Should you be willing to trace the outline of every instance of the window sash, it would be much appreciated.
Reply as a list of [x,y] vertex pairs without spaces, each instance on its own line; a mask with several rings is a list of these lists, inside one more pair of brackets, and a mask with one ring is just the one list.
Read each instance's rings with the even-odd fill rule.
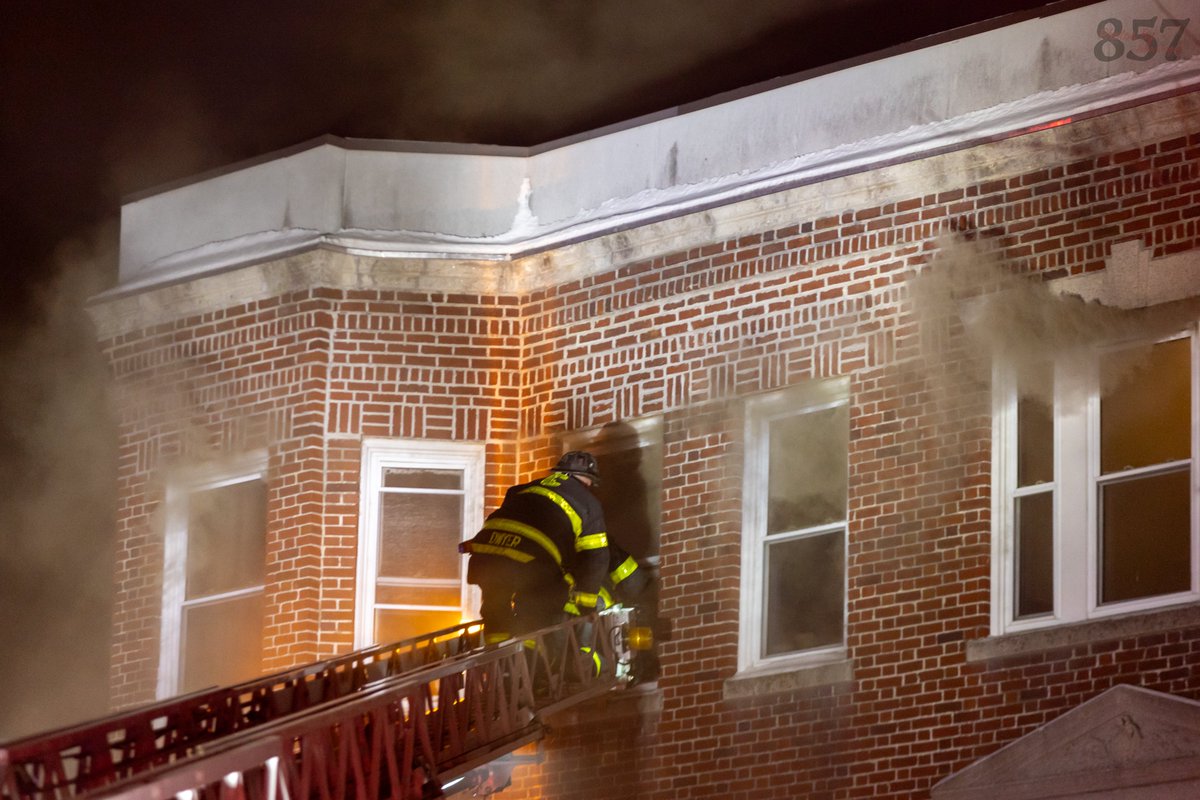
[[[1052,484],[1044,484],[1033,487],[1026,487],[1014,492],[1009,508],[1012,516],[1012,542],[1013,560],[1010,589],[1013,594],[1013,617],[1017,620],[1029,620],[1053,614],[1055,605],[1054,598],[1055,590],[1059,583],[1055,578],[1054,564],[1055,536],[1054,517],[1057,503],[1056,493]],[[1024,542],[1024,532],[1021,528],[1021,507],[1027,505],[1026,501],[1033,501],[1046,498],[1050,505],[1050,539],[1048,548],[1051,561],[1048,569],[1049,575],[1049,608],[1025,609],[1023,602],[1026,588],[1024,571],[1026,562],[1023,551]]]
[[[763,584],[761,616],[759,656],[765,663],[777,658],[789,658],[801,654],[821,653],[844,648],[846,631],[846,522],[842,521],[784,534],[774,534],[763,537],[761,544]],[[840,608],[840,634],[837,641],[820,643],[805,647],[771,653],[771,632],[772,622],[771,601],[775,593],[775,587],[771,581],[771,551],[793,543],[835,537],[840,539],[842,566]]]
[[[220,598],[210,597],[203,602],[190,602],[182,608],[179,689],[186,692],[213,685],[226,685],[252,678],[263,670],[263,621],[266,615],[264,590],[225,593]],[[195,643],[196,651],[188,648],[193,636],[193,625],[203,632],[206,628],[216,639],[201,635]],[[246,607],[246,600],[253,600],[252,609],[259,617],[255,620]],[[211,616],[214,611],[217,615],[217,626]],[[201,668],[195,674],[189,671],[196,667]]]
[[[1190,483],[1190,460],[1172,462],[1169,466],[1150,469],[1131,470],[1118,477],[1110,474],[1096,484],[1097,516],[1099,522],[1096,532],[1098,553],[1096,575],[1098,591],[1096,602],[1099,606],[1186,594],[1187,586],[1173,591],[1161,591],[1156,594],[1147,592],[1109,600],[1106,586],[1109,582],[1108,571],[1110,564],[1108,549],[1125,552],[1118,557],[1118,562],[1133,570],[1136,576],[1142,555],[1153,543],[1144,537],[1138,537],[1137,546],[1130,549],[1130,537],[1120,537],[1121,527],[1118,523],[1109,531],[1105,502],[1116,502],[1115,495],[1132,484],[1140,491],[1148,491],[1148,483],[1164,487],[1158,479],[1184,478],[1185,495]],[[1137,508],[1139,517],[1145,517],[1172,511],[1170,504],[1154,504],[1149,508]],[[1168,560],[1176,571],[1181,565],[1165,553],[1160,553],[1160,558],[1152,563],[1156,565]],[[1129,573],[1123,569],[1113,576],[1114,583],[1126,583]],[[1194,497],[1187,497],[1189,517]],[[1164,526],[1154,525],[1149,530],[1161,530]],[[1182,583],[1190,584],[1189,576],[1185,575]],[[1108,500],[1109,489],[1113,490],[1114,498]],[[1155,568],[1156,573],[1162,576],[1163,571]],[[1169,521],[1159,520],[1169,527]],[[1169,550],[1171,540],[1165,541]],[[1192,544],[1186,540],[1190,552]],[[1177,544],[1180,537],[1173,537]]]
[[186,599],[180,604],[180,608],[186,608],[221,602],[265,592],[265,583],[254,586],[250,586],[215,594]]

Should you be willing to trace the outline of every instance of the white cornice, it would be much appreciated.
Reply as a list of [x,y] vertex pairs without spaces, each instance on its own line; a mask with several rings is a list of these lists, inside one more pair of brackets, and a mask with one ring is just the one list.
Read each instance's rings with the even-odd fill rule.
[[[186,280],[159,283],[139,291],[117,289],[95,298],[90,310],[102,339],[245,303],[316,288],[522,296],[542,288],[605,272],[621,265],[686,251],[706,243],[727,241],[846,211],[933,195],[971,185],[1000,180],[1079,159],[1084,154],[1126,150],[1150,142],[1176,138],[1194,132],[1200,109],[1200,94],[1191,94],[1009,139],[792,188],[586,240],[510,261],[383,258],[356,256],[326,245],[303,247],[287,255],[250,262],[237,262],[224,269],[209,269]],[[1066,281],[1075,293],[1086,294],[1088,288]]]

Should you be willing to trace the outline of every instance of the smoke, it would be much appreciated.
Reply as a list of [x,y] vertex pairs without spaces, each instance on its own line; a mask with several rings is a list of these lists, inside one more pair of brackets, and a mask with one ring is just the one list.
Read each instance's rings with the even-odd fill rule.
[[[949,235],[936,242],[936,256],[908,283],[921,329],[921,352],[927,374],[940,375],[952,353],[963,347],[970,356],[968,378],[978,386],[990,386],[993,363],[1011,370],[1027,395],[1049,404],[1054,400],[1054,383],[1038,379],[1052,362],[1067,372],[1086,369],[1097,349],[1126,343],[1130,345],[1106,357],[1104,392],[1110,391],[1137,371],[1155,338],[1171,335],[1196,316],[1196,303],[1187,302],[1151,309],[1124,309],[1086,301],[1066,293],[1056,293],[1040,276],[1021,274],[1018,265],[1006,261],[997,244]],[[1059,386],[1085,386],[1085,382],[1069,380]]]
[[533,145],[693,100],[714,91],[712,75],[698,86],[662,83],[669,77],[689,75],[717,58],[749,46],[766,32],[797,23],[817,5],[809,2],[766,2],[744,5],[733,15],[721,0],[672,0],[651,4],[625,0],[596,3],[497,2],[490,0],[413,4],[379,0],[358,13],[339,15],[313,44],[319,61],[339,66],[325,74],[310,74],[306,79],[322,95],[338,80],[344,116],[336,132],[348,135],[417,138],[489,144]]
[[95,290],[96,263],[111,257],[109,228],[59,247],[57,277],[37,290],[30,323],[0,355],[0,537],[0,639],[4,643],[0,665],[0,740],[102,714],[107,708],[107,648],[111,610],[116,482],[116,434],[108,395],[106,367],[83,303]]

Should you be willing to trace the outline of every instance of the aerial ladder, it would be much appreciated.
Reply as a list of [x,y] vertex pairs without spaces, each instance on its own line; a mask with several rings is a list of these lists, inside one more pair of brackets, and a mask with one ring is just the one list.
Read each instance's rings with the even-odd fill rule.
[[474,788],[476,796],[493,792],[488,765],[546,736],[546,716],[627,684],[636,672],[630,665],[648,645],[648,630],[634,625],[633,611],[617,607],[599,615],[582,617],[495,645],[484,645],[480,623],[466,623],[394,644],[375,646],[228,687],[213,688],[121,712],[102,719],[0,745],[0,800],[377,800],[426,800]]

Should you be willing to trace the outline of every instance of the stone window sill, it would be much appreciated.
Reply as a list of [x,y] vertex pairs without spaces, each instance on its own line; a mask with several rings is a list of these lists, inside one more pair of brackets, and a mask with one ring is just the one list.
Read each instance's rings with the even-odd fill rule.
[[968,662],[978,662],[1023,655],[1154,633],[1200,625],[1200,603],[1151,611],[1139,612],[989,637],[968,642],[966,653]]
[[727,680],[724,686],[724,699],[730,700],[779,694],[825,685],[847,682],[853,679],[853,663],[842,653],[834,658],[817,662],[804,663],[794,661],[784,665],[742,671]]

